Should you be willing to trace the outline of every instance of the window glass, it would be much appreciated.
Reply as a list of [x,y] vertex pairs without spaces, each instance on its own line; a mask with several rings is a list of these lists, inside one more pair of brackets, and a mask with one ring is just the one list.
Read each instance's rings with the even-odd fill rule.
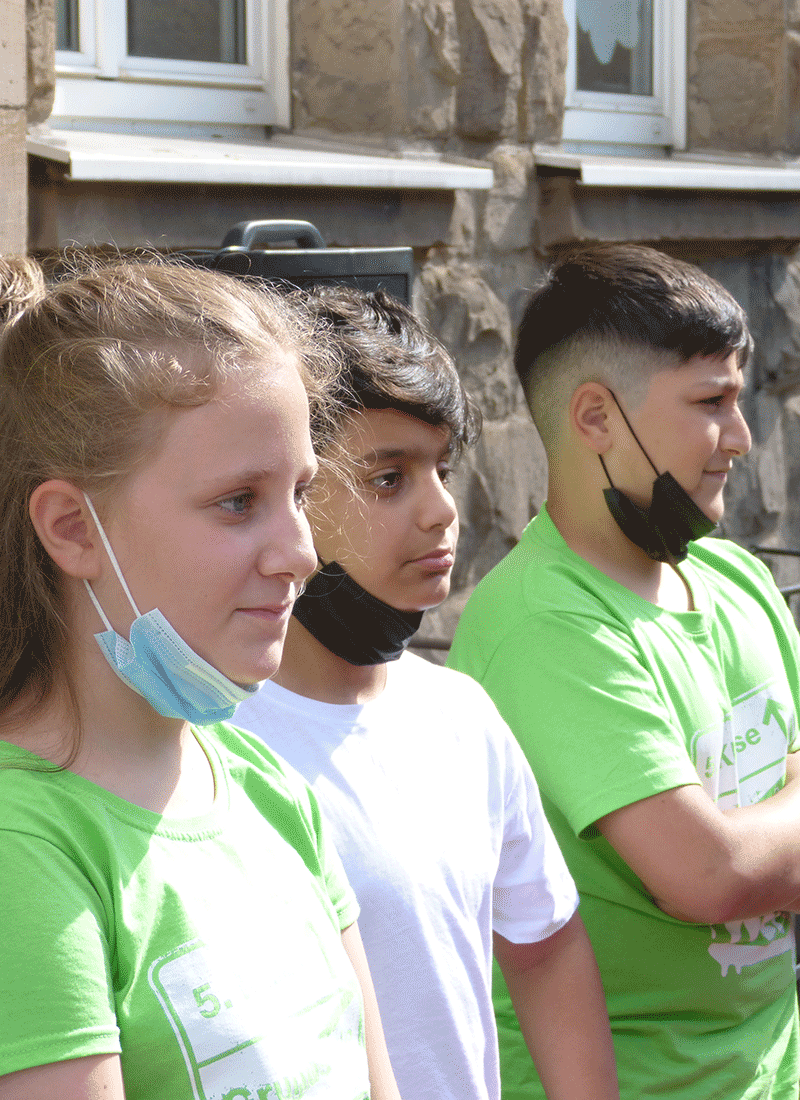
[[588,92],[648,96],[653,95],[653,21],[652,0],[608,0],[602,3],[595,0],[576,0],[576,31],[577,89]]
[[246,64],[245,19],[245,0],[170,0],[169,4],[161,0],[127,0],[128,52],[130,56],[235,64]]
[[78,0],[56,0],[55,8],[56,24],[56,49],[75,52],[79,51]]

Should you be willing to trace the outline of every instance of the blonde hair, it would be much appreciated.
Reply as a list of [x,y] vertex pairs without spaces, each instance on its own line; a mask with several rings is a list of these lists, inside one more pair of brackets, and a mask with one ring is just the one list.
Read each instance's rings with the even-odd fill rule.
[[42,270],[36,261],[23,256],[0,256],[0,325],[9,320],[29,304],[39,299],[44,292],[45,282]]
[[97,499],[116,487],[150,454],[168,410],[197,406],[212,400],[226,380],[234,376],[256,387],[278,350],[295,358],[309,396],[313,423],[318,430],[332,420],[330,392],[336,375],[335,359],[295,309],[277,293],[219,273],[168,263],[117,262],[74,276],[45,291],[43,284],[4,328],[0,345],[0,588],[0,714],[23,697],[34,710],[50,695],[60,674],[66,677],[74,708],[75,696],[64,661],[67,638],[58,571],[39,541],[27,511],[34,487],[53,477],[64,478]]

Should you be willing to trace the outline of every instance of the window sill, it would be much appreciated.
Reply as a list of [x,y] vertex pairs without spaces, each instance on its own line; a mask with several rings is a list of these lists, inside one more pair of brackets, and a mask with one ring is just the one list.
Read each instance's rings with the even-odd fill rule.
[[537,167],[558,168],[577,173],[577,183],[591,187],[653,188],[687,190],[774,191],[800,191],[800,160],[737,162],[733,157],[719,160],[704,159],[698,154],[675,154],[659,158],[650,157],[595,155],[568,151],[557,147],[534,145],[533,152]]
[[251,144],[112,133],[52,129],[30,133],[27,145],[28,153],[64,165],[69,180],[203,184],[246,184],[400,189],[458,189],[489,190],[493,184],[493,171],[489,168],[425,157],[388,157],[294,148],[273,144]]
[[749,161],[721,154],[718,160],[702,159],[699,154],[678,154],[662,157],[611,156],[579,153],[552,147],[533,147],[539,186],[538,246],[543,255],[581,241],[640,241],[660,247],[683,247],[694,257],[767,249],[789,252],[800,242],[800,161]]

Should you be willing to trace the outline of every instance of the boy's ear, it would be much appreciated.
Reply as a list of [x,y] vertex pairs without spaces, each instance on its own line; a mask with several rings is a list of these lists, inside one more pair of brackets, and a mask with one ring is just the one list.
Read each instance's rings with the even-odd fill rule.
[[587,447],[599,454],[605,453],[612,444],[612,427],[614,407],[613,399],[608,388],[600,383],[589,381],[578,386],[572,396],[569,406],[569,417],[572,430]]
[[29,514],[37,534],[45,549],[58,567],[67,575],[80,579],[93,579],[100,575],[100,564],[96,528],[88,509],[82,491],[67,481],[59,479],[51,479],[37,486],[31,495],[29,503]]

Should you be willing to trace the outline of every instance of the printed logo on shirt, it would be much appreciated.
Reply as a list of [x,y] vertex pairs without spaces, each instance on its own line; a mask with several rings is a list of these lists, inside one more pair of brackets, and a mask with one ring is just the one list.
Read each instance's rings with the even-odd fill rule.
[[721,809],[749,806],[761,801],[777,791],[783,783],[787,750],[796,735],[796,717],[793,702],[787,688],[774,680],[754,689],[732,701],[730,713],[723,716],[722,721],[695,734],[690,749],[694,765],[705,790]]
[[198,939],[184,943],[149,966],[148,980],[168,1018],[187,1067],[195,1100],[280,1100],[303,1097],[316,1098],[330,1095],[332,1073],[339,1091],[355,1100],[369,1100],[364,1088],[366,1070],[360,997],[355,986],[341,986],[341,966],[337,976],[312,928],[307,928],[300,954],[296,944],[279,944],[277,950],[240,950],[237,944],[210,946]]
[[[743,968],[765,961],[794,948],[794,937],[791,917],[786,913],[774,913],[763,917],[756,917],[741,921],[728,922],[723,926],[712,927],[711,934],[714,941],[708,948],[709,953],[720,965],[722,978],[726,976],[731,967],[740,975]],[[721,932],[721,927],[725,928],[727,936]]]
[[[780,789],[784,780],[787,749],[796,736],[796,714],[792,698],[786,686],[775,680],[759,686],[732,701],[730,713],[724,716],[722,722],[696,733],[691,748],[693,762],[705,790],[721,809],[750,806],[762,801]],[[763,916],[712,927],[708,953],[719,965],[724,978],[732,968],[739,975],[746,966],[752,966],[794,949],[794,936],[791,918],[786,913],[772,913]]]

